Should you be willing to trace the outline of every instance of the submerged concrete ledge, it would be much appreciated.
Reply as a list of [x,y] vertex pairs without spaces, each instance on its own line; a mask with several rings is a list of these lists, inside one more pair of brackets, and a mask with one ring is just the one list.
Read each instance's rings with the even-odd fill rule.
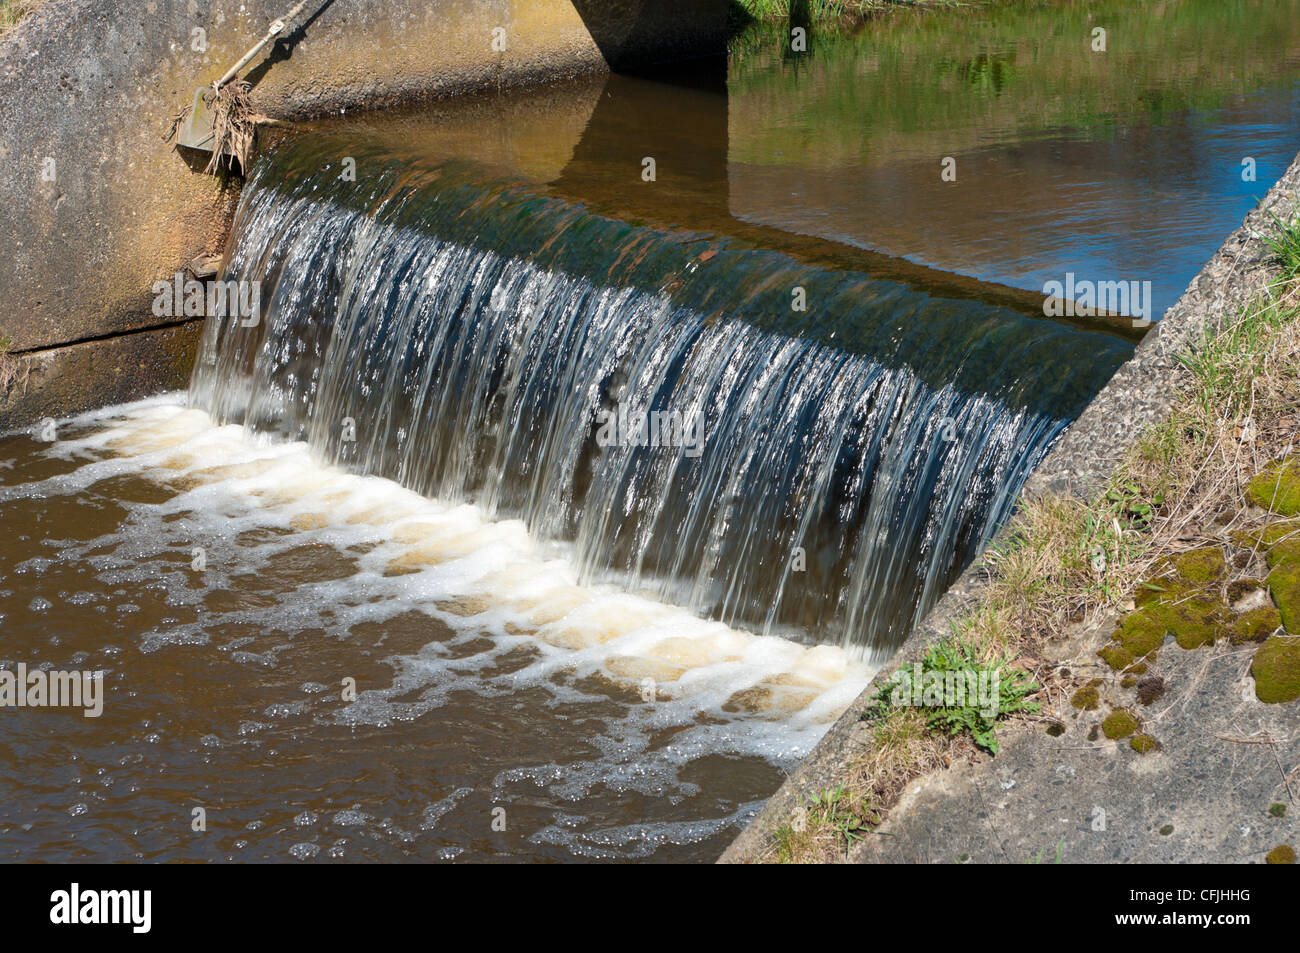
[[[1234,321],[1245,306],[1265,291],[1278,272],[1263,236],[1272,230],[1275,218],[1289,221],[1300,212],[1300,155],[1238,228],[1231,233],[1170,309],[1061,439],[1026,483],[1021,499],[1052,493],[1068,493],[1087,498],[1102,488],[1146,430],[1166,417],[1185,372],[1179,358],[1193,350],[1204,333]],[[773,833],[808,797],[841,782],[844,767],[867,748],[869,734],[860,717],[879,689],[887,684],[899,666],[919,659],[929,644],[951,633],[951,625],[979,604],[986,582],[985,571],[976,565],[961,576],[805,759],[723,854],[719,863],[754,862],[764,855]],[[985,793],[977,777],[1015,760],[1017,743],[1025,743],[1024,763],[1042,756],[1031,748],[1038,735],[1012,731],[999,756],[975,767],[942,771],[913,782],[877,832],[896,836],[871,836],[853,859],[868,861],[954,860],[935,851],[934,839],[941,836],[929,822],[944,816],[963,815],[948,833],[950,841],[969,856],[975,851],[969,829],[986,823]],[[1045,801],[1041,793],[1021,806],[1023,810],[1043,810],[1065,797],[1058,789]],[[1186,854],[1164,859],[1207,860],[1200,843],[1181,840]],[[1092,856],[1092,860],[1121,860],[1133,856],[1131,837],[1110,856]],[[1000,841],[988,859],[1025,860],[1025,856],[999,857]],[[1203,702],[1183,718],[1200,718],[1205,706]],[[1037,831],[1031,814],[1020,827],[1029,832]],[[1055,840],[1036,843],[1050,855]],[[1209,829],[1193,823],[1196,832]]]
[[[206,158],[185,160],[163,136],[172,118],[197,89],[213,82],[292,5],[281,0],[159,0],[117,5],[88,0],[47,0],[0,42],[0,157],[8,172],[0,181],[0,228],[11,240],[0,276],[0,336],[10,361],[30,363],[27,354],[171,323],[151,313],[152,284],[176,274],[195,257],[222,253],[239,186],[198,172]],[[676,0],[313,0],[286,33],[263,51],[245,72],[255,109],[274,118],[297,120],[639,66],[716,53],[725,47],[725,5]],[[30,424],[32,410],[64,415],[109,402],[120,389],[100,371],[40,400],[31,389],[51,385],[63,363],[46,354],[44,384],[29,376],[25,393],[0,392],[0,430]],[[190,367],[150,360],[131,371],[138,391],[162,390],[184,381]]]

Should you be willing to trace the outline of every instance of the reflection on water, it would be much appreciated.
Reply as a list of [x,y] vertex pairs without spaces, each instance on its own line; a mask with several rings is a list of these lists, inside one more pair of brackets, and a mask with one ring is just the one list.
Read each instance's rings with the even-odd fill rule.
[[[1024,3],[890,17],[855,34],[814,35],[807,56],[790,55],[782,26],[760,28],[737,41],[729,80],[731,213],[749,221],[905,257],[914,262],[1036,291],[1071,272],[1084,281],[1151,280],[1156,320],[1179,297],[1189,281],[1300,150],[1300,3],[1295,0],[1185,0],[1179,3]],[[1096,28],[1105,28],[1105,53],[1091,49]],[[944,157],[955,159],[955,182],[942,178]]]

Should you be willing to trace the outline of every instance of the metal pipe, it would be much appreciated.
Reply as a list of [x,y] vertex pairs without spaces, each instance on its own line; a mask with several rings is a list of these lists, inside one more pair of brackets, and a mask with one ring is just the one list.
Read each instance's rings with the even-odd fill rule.
[[283,31],[287,24],[295,18],[307,4],[307,0],[302,0],[283,17],[275,20],[271,23],[267,33],[251,48],[217,81],[213,85],[213,89],[218,89],[236,77],[239,71],[251,61],[262,49],[269,42]]

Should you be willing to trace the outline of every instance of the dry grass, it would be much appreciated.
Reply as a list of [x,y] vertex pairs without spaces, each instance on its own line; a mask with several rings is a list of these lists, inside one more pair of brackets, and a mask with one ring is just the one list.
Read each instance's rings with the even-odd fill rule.
[[10,353],[11,345],[11,337],[5,336],[0,338],[0,400],[6,398],[10,392],[21,388],[25,391],[30,372],[30,364],[16,358]]
[[241,171],[247,170],[256,130],[256,118],[249,103],[249,84],[241,80],[235,80],[220,88],[209,108],[214,138],[213,145],[213,154],[206,171],[211,173],[216,171],[224,154],[238,162]]
[[1048,497],[1027,502],[1009,528],[1008,543],[984,559],[990,577],[983,611],[1012,633],[1011,640],[1022,652],[1125,605],[1141,579],[1164,557],[1220,539],[1265,517],[1243,505],[1242,486],[1254,475],[1293,449],[1300,393],[1300,285],[1293,278],[1221,333],[1205,338],[1187,360],[1187,377],[1169,418],[1141,439],[1102,498],[1088,502],[1076,498]]
[[40,5],[43,0],[0,0],[0,40],[28,14]]
[[925,712],[914,708],[894,708],[870,728],[871,736],[863,756],[849,766],[844,782],[836,789],[822,792],[806,804],[802,813],[777,829],[763,861],[783,863],[844,863],[854,843],[870,835],[884,818],[882,808],[894,804],[908,781],[937,768],[951,764],[954,753],[968,754],[974,750],[968,739],[939,734],[928,730]]

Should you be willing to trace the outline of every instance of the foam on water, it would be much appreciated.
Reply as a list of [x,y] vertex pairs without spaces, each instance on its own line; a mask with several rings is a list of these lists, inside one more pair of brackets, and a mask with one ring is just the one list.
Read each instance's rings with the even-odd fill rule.
[[[873,670],[839,648],[756,635],[614,586],[580,584],[566,543],[536,541],[519,520],[490,520],[475,506],[430,500],[383,478],[346,473],[320,464],[304,443],[273,443],[236,425],[216,426],[205,412],[184,406],[180,394],[80,417],[49,453],[88,463],[48,480],[0,488],[0,500],[74,495],[107,478],[133,473],[173,489],[163,502],[129,503],[130,525],[79,546],[105,582],[143,581],[158,572],[141,564],[168,539],[204,540],[209,565],[202,587],[169,586],[169,602],[194,603],[220,588],[239,589],[234,577],[311,544],[326,546],[351,564],[343,576],[293,584],[274,606],[237,606],[221,613],[218,622],[250,624],[268,630],[318,630],[342,640],[357,623],[384,623],[413,610],[443,623],[454,635],[386,660],[393,668],[392,685],[361,691],[354,703],[330,710],[315,704],[319,691],[287,703],[337,725],[384,726],[431,716],[453,691],[498,697],[530,688],[545,690],[557,705],[633,696],[653,689],[653,703],[628,703],[625,713],[590,740],[597,757],[564,765],[524,763],[494,779],[497,787],[529,782],[576,801],[597,783],[647,794],[692,787],[676,777],[691,760],[713,754],[759,756],[785,768],[803,756],[867,682]],[[140,635],[143,651],[209,643],[210,620],[156,628]],[[621,841],[696,836],[694,824],[601,834]],[[576,853],[605,849],[558,824],[537,836],[552,844],[574,837]],[[275,667],[278,645],[239,659],[251,665]],[[671,744],[655,747],[651,738],[668,729],[677,731]]]

